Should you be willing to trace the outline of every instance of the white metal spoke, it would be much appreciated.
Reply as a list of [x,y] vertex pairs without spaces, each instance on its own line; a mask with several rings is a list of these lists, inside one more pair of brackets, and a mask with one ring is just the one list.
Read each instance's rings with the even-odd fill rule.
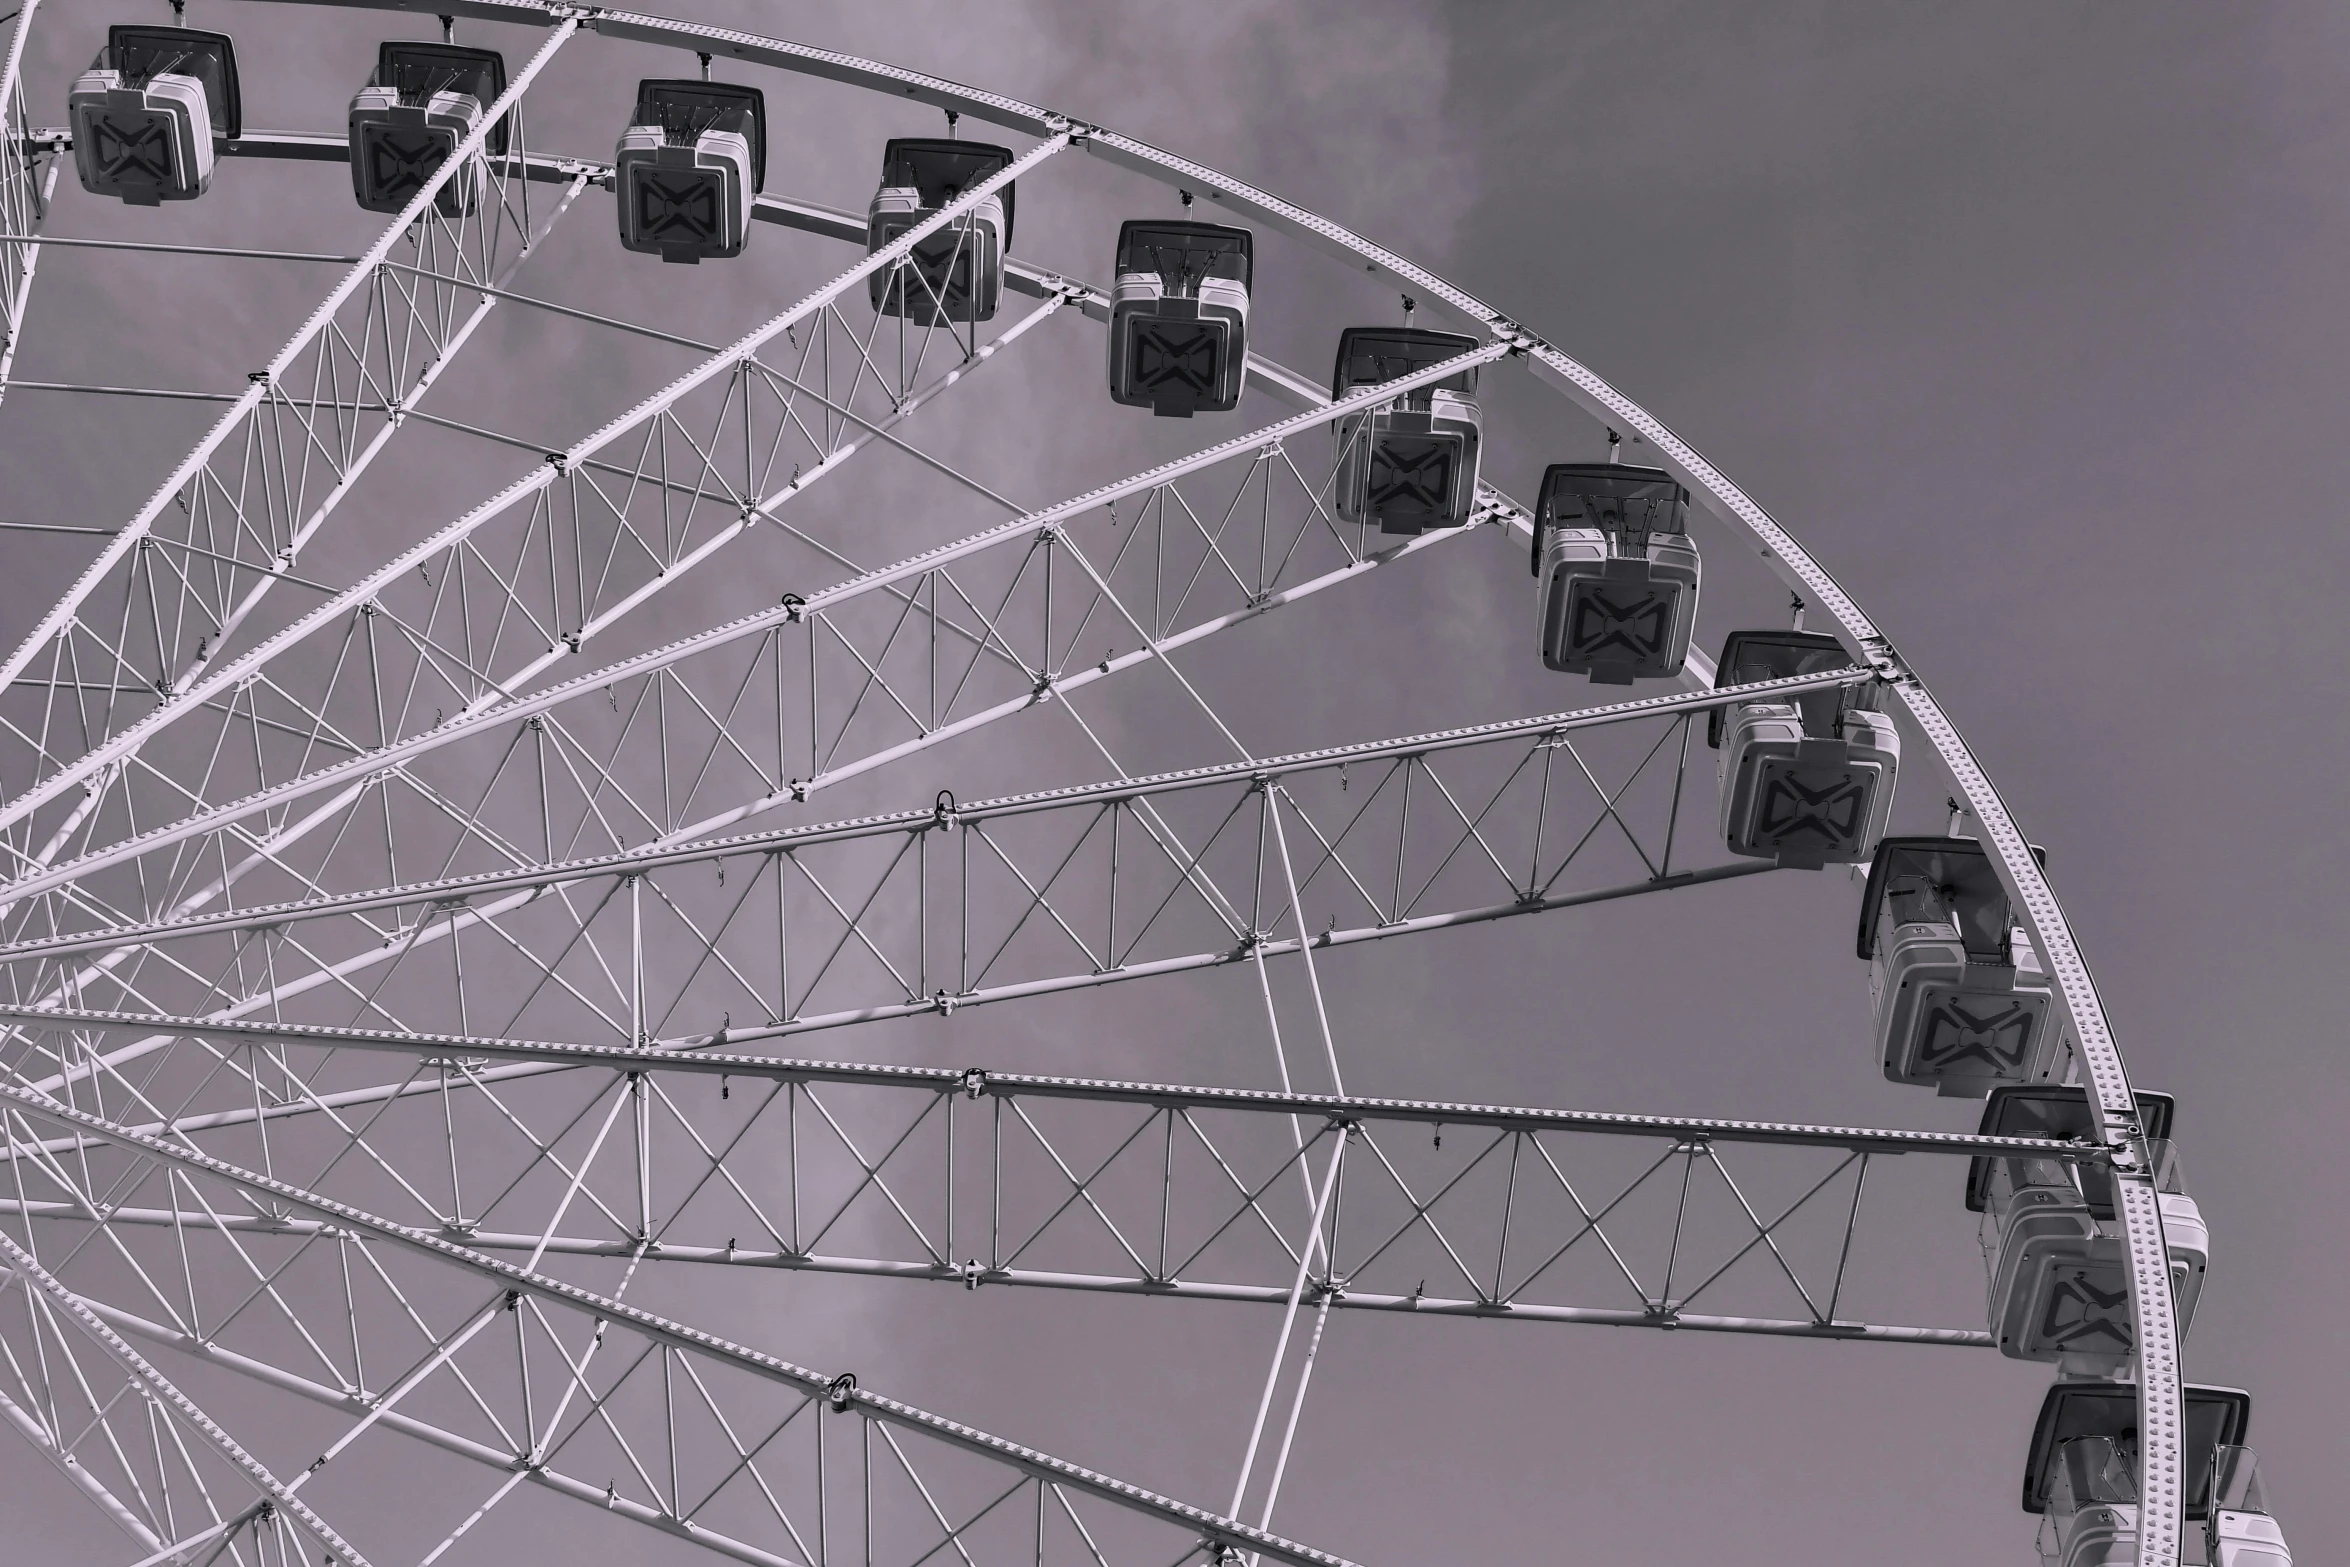
[[[352,1330],[408,1370],[382,1394],[350,1383],[328,1395],[361,1413],[363,1426],[422,1438],[501,1468],[525,1467],[540,1484],[746,1561],[794,1561],[801,1542],[821,1537],[817,1551],[867,1551],[877,1563],[922,1563],[945,1545],[979,1562],[1091,1560],[1094,1550],[1153,1565],[1241,1548],[1299,1567],[1337,1567],[1339,1559],[1016,1445],[859,1387],[852,1375],[826,1376],[456,1243],[15,1090],[0,1089],[24,1122],[45,1122],[86,1141],[82,1167],[116,1166],[115,1191],[154,1187],[156,1175],[310,1218],[269,1233],[239,1227],[226,1200],[205,1203],[203,1221],[176,1230],[185,1243],[285,1251],[327,1262],[324,1233],[362,1255],[384,1294],[346,1298]],[[112,1319],[293,1393],[322,1386],[288,1357],[285,1331],[257,1318],[190,1340],[142,1319],[133,1301],[102,1302]],[[1001,1526],[1003,1500],[1024,1490],[1049,1491],[1088,1522],[1086,1541]],[[501,1292],[489,1311],[423,1306],[425,1275],[489,1282]],[[825,1507],[814,1494],[828,1452],[853,1505]],[[711,1471],[731,1477],[692,1503],[671,1477]],[[116,1243],[138,1249],[155,1233],[122,1226]],[[886,1469],[863,1461],[878,1440],[892,1451]],[[577,1393],[552,1409],[528,1389]],[[92,1323],[120,1342],[93,1307],[82,1307]],[[512,1331],[482,1331],[504,1317]]]
[[[324,1183],[344,1156],[340,1142],[297,1157],[296,1123],[328,1101],[336,1064],[389,1052],[419,1063],[466,1062],[461,1076],[367,1097],[369,1150],[412,1165],[419,1184],[435,1161],[463,1161],[470,1244],[562,1268],[604,1258],[867,1273],[880,1276],[1282,1302],[1299,1296],[1296,1269],[1324,1251],[1317,1287],[1336,1307],[1963,1344],[1989,1343],[1981,1331],[1874,1324],[1831,1316],[1857,1238],[1882,1251],[1899,1233],[1861,1228],[1859,1164],[1874,1154],[2039,1155],[2102,1164],[2102,1149],[2040,1140],[1479,1106],[785,1060],[733,1054],[78,1013],[12,1007],[11,1076],[21,1082],[123,1036],[165,1028],[252,1075],[301,1073],[308,1086],[269,1111],[287,1159],[306,1158]],[[513,1139],[476,1130],[462,1146],[443,1138],[439,1095],[480,1093],[500,1103],[522,1081],[585,1072],[578,1112],[549,1136],[508,1115]],[[1277,1196],[1293,1169],[1350,1128],[1362,1145],[1341,1198],[1345,1233],[1310,1221],[1334,1187]],[[181,1112],[130,1130],[220,1149],[253,1146],[252,1114]],[[86,1138],[20,1143],[26,1177],[57,1181]],[[171,1226],[176,1208],[94,1194],[110,1224]],[[868,1258],[827,1252],[826,1238],[851,1221],[868,1246],[895,1238],[901,1249]],[[411,1187],[411,1223],[442,1231],[452,1217]],[[1679,1177],[1693,1159],[1719,1170],[1725,1203]],[[62,1196],[12,1210],[70,1221],[79,1212]],[[790,1148],[784,1168],[735,1150]],[[550,1173],[563,1183],[551,1209],[540,1195]],[[1733,1177],[1721,1148],[1741,1149]]]

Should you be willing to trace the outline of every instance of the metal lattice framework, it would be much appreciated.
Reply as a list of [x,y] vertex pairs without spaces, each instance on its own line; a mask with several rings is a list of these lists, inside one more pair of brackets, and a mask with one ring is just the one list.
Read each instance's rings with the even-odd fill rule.
[[[1675,434],[1579,363],[1449,283],[1303,209],[1145,144],[1014,100],[848,56],[688,22],[524,0],[378,4],[534,29],[537,46],[459,149],[358,256],[58,237],[45,232],[70,139],[25,112],[25,0],[0,70],[0,394],[194,398],[220,413],[0,667],[0,1413],[157,1562],[369,1560],[298,1494],[361,1440],[429,1447],[475,1482],[420,1561],[438,1561],[524,1485],[747,1563],[1339,1561],[1269,1531],[1323,1324],[1346,1311],[1983,1347],[1981,1328],[1879,1320],[1851,1264],[1916,1243],[1866,1205],[1873,1161],[2025,1156],[2096,1166],[2112,1177],[2129,1240],[2142,1419],[2140,1561],[2180,1559],[2182,1459],[2177,1341],[2147,1136],[2087,971],[2033,856],[1962,739],[1894,647],[1781,527]],[[1771,870],[1720,851],[1693,731],[1724,703],[1700,654],[1687,692],[1284,755],[1246,741],[1187,670],[1195,649],[1460,539],[1529,531],[1525,509],[1483,483],[1468,525],[1396,541],[1340,517],[1329,431],[1407,389],[1505,360],[1650,449],[1848,645],[1860,667],[1772,683],[1776,695],[1868,683],[1892,692],[1952,778],[2049,970],[2098,1123],[2089,1143],[1389,1099],[1348,1094],[1317,955]],[[1011,257],[1009,320],[927,332],[870,305],[872,283],[998,192],[1074,152],[1206,199],[1210,212],[1310,246],[1471,324],[1480,347],[1335,403],[1310,379],[1256,356],[1250,382],[1288,412],[1067,496],[1010,494],[958,453],[950,412],[1058,317],[1110,318],[1103,290]],[[752,216],[828,260],[821,284],[723,344],[523,291],[559,220],[614,184],[611,164],[529,148],[521,110],[550,60],[594,36],[647,43],[909,99],[1026,137],[1011,165],[869,252],[863,217],[775,193]],[[1217,1513],[1122,1483],[629,1303],[631,1284],[687,1267],[710,1279],[741,1269],[1273,1304],[1281,1332],[1232,1504]],[[302,327],[236,392],[18,379],[41,254],[58,245],[301,261],[342,269]],[[894,1021],[1220,969],[1254,976],[1283,1087],[1276,1092],[763,1055]],[[667,357],[617,416],[563,444],[439,412],[428,397],[497,310]],[[820,808],[1039,708],[1067,715],[1107,780],[825,820]],[[339,531],[424,439],[517,474],[441,526]],[[148,1353],[321,1414],[333,1435],[289,1480],[204,1412]],[[830,497],[878,467],[978,525],[890,562]],[[1216,751],[1202,766],[1130,773],[1097,704],[1151,683]],[[224,150],[261,162],[340,164],[341,137],[257,130]],[[754,550],[774,589],[746,614],[705,610]],[[470,161],[485,195],[456,213],[434,197]]]

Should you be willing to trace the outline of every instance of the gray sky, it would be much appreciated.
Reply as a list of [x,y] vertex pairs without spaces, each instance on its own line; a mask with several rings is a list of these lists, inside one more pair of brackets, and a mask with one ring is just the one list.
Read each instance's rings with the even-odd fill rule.
[[[2137,1082],[2175,1095],[2187,1176],[2213,1232],[2212,1272],[2186,1356],[2191,1380],[2249,1386],[2273,1503],[2304,1561],[2350,1551],[2339,1463],[2350,1166],[2331,1150],[2350,1105],[2333,1017],[2346,841],[2334,801],[2347,755],[2327,691],[2345,660],[2342,407],[2345,321],[2331,274],[2350,234],[2342,183],[2350,25],[2338,8],[1453,5],[1264,6],[878,4],[692,7],[693,14],[972,80],[1135,133],[1329,214],[1460,282],[1617,381],[1768,505],[1892,636],[1957,719],[2050,866]],[[2026,1436],[2048,1370],[1982,1352],[1343,1316],[1333,1324],[1276,1528],[1374,1566],[1437,1558],[1707,1560],[1964,1562],[2028,1559],[2033,1524],[2014,1507]],[[1351,1088],[1462,1099],[1957,1128],[1974,1110],[1883,1083],[1868,1057],[1865,979],[1847,944],[1857,888],[1790,875],[1358,950],[1327,968]],[[707,1304],[713,1326],[1109,1472],[1222,1506],[1276,1322],[1252,1308],[780,1277]],[[1497,545],[1341,596],[1198,663],[1264,752],[1583,702],[1531,658],[1521,560]],[[1019,1017],[975,1015],[871,1044],[892,1055],[1262,1084],[1269,1070],[1242,988],[1128,986]],[[183,288],[196,345],[154,340],[139,271],[46,256],[19,374],[96,374],[129,354],[170,384],[237,383],[308,305],[213,273]],[[0,413],[0,487],[13,518],[119,523],[201,425],[157,417],[125,460],[84,410],[15,394]],[[190,20],[238,34],[249,123],[317,130],[336,124],[377,19],[197,0]],[[324,248],[365,238],[336,170],[240,168],[195,212],[106,212],[65,184],[59,232],[148,234],[237,215]],[[879,135],[936,126],[767,81],[779,109],[769,188],[861,206]],[[1094,276],[1121,208],[1162,211],[1163,193],[1058,166],[1021,189],[1021,250]],[[122,1542],[21,1444],[0,1440],[0,1497],[22,1560],[122,1560]],[[663,68],[650,53],[584,41],[533,139],[601,156],[629,78]],[[1542,461],[1599,455],[1596,432],[1565,407],[1515,385],[1497,395],[1491,478],[1524,497]],[[1349,297],[1276,248],[1258,306],[1266,345],[1317,374]],[[493,1519],[473,1559],[562,1542],[580,1562],[671,1561],[667,1547],[537,1502]],[[1013,494],[1042,499],[1140,465],[1046,430],[991,445],[967,435]],[[61,119],[64,85],[111,13],[50,0],[27,72],[37,122]],[[627,287],[600,208],[576,220],[537,285],[585,301]],[[1710,530],[1708,643],[1740,612],[1777,614],[1777,589]],[[512,463],[417,473],[376,515],[433,527]],[[0,629],[10,644],[72,561],[53,545],[16,544]],[[478,397],[554,437],[586,427],[604,387],[516,396],[489,380]],[[739,292],[643,306],[684,331],[748,324],[773,303]],[[979,754],[874,790],[900,804],[1025,761]],[[1971,1256],[1919,1261],[1958,1323],[1980,1311]],[[1905,779],[1904,824],[1935,829],[1942,781],[1921,764]],[[642,632],[648,642],[717,613],[696,602]],[[1096,376],[1093,339],[1071,334],[1070,373]],[[1115,721],[1138,750],[1152,744],[1147,709]],[[953,536],[925,514],[893,522],[911,538]],[[522,343],[561,375],[560,343]]]

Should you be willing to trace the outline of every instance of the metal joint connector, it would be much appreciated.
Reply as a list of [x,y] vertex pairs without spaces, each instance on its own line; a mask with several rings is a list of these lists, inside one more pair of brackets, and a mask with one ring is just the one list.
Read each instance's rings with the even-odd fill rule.
[[780,600],[780,607],[784,610],[787,624],[799,624],[804,617],[805,598],[797,593],[785,593]]
[[857,1381],[853,1372],[842,1372],[827,1385],[825,1395],[832,1410],[837,1413],[847,1413],[855,1401],[857,1390]]
[[545,454],[545,462],[559,475],[566,473],[568,468],[568,456],[563,453],[557,452]]
[[793,779],[788,781],[786,789],[794,803],[806,803],[809,792],[807,780]]
[[985,1268],[977,1259],[970,1259],[963,1263],[957,1271],[966,1291],[975,1291],[983,1280]]
[[966,1097],[976,1099],[982,1096],[988,1086],[988,1074],[986,1070],[978,1067],[971,1067],[963,1070],[959,1079],[959,1086]]
[[933,825],[940,829],[950,831],[959,825],[956,800],[950,790],[940,789],[936,795],[933,808]]

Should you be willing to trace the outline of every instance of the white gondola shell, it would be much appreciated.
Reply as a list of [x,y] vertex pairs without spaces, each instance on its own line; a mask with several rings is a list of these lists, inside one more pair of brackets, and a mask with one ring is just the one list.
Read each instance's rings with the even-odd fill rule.
[[2053,1567],[2133,1567],[2138,1559],[2138,1509],[2135,1483],[2127,1456],[2110,1437],[2094,1436],[2066,1443],[2059,1449],[2038,1544],[2043,1562]]
[[2051,1026],[2051,985],[2025,932],[2013,926],[2007,895],[1982,845],[1965,838],[1885,838],[1876,844],[1860,920],[1857,953],[1870,962],[1876,1049],[1889,1081],[1933,1087],[1944,1096],[1981,1098],[2000,1086],[2053,1082],[2061,1078],[2065,1054],[2059,1031]]
[[[1006,184],[916,244],[902,262],[874,274],[868,287],[875,312],[929,327],[988,321],[999,308],[1013,216],[1013,188]],[[884,247],[1014,160],[1008,149],[975,142],[899,138],[887,144],[882,182],[868,210],[868,253]]]
[[[1474,367],[1335,422],[1338,461],[1333,489],[1335,508],[1344,521],[1377,526],[1383,533],[1408,534],[1466,524],[1473,509],[1482,437],[1482,417],[1476,397],[1477,374]],[[1421,329],[1357,328],[1343,333],[1333,387],[1334,399],[1413,373],[1477,348],[1476,339]]]
[[[1901,737],[1891,718],[1875,709],[1875,687],[1863,684],[1732,705],[1709,723],[1709,742],[1719,748],[1720,828],[1729,851],[1801,869],[1861,861],[1885,831],[1897,783]],[[1722,687],[1854,667],[1851,657],[1832,636],[1790,631],[1739,631],[1727,638],[1715,678]]]
[[210,187],[216,155],[203,83],[192,77],[173,74],[156,75],[137,87],[125,85],[119,71],[94,68],[77,79],[69,99],[78,177],[86,190],[139,206],[194,199]]
[[[2137,1470],[2140,1389],[2124,1379],[2060,1380],[2046,1393],[2027,1453],[2022,1499],[2025,1512],[2044,1515],[2038,1543],[2042,1561],[2064,1567],[2119,1567],[2137,1562]],[[2190,1385],[2176,1391],[2183,1491],[2167,1499],[2188,1521],[2203,1523],[2215,1502],[2214,1458],[2241,1441],[2251,1413],[2249,1395],[2232,1388]]]
[[[485,106],[470,93],[437,91],[420,104],[405,104],[397,87],[370,85],[353,98],[349,114],[349,137],[354,195],[362,210],[392,213],[400,212],[480,122]],[[435,207],[448,217],[474,210],[482,183],[478,159],[451,175],[436,196]]]
[[1858,707],[1842,710],[1826,735],[1809,733],[1801,706],[1786,701],[1739,704],[1727,714],[1720,763],[1722,833],[1731,853],[1776,860],[1783,866],[1806,868],[1860,861],[1884,832],[1894,795],[1900,755],[1900,735],[1890,716]]
[[[2117,1218],[2095,1211],[2070,1168],[2054,1160],[1994,1160],[1987,1201],[1990,1275],[1989,1322],[2002,1353],[2017,1359],[2059,1363],[2074,1374],[2110,1374],[2130,1361],[2137,1348],[2130,1302],[2128,1250]],[[2181,1191],[2159,1194],[2179,1334],[2184,1337],[2192,1323],[2208,1256],[2208,1233],[2195,1201]]]
[[693,262],[738,256],[747,241],[750,220],[749,181],[750,151],[748,138],[734,132],[704,131],[689,146],[670,143],[658,127],[631,127],[620,141],[616,156],[616,176],[625,204],[624,248],[659,255],[666,261]]
[[1150,408],[1158,416],[1189,417],[1195,412],[1225,412],[1237,406],[1246,379],[1252,241],[1245,230],[1201,223],[1135,221],[1122,226],[1116,258],[1108,346],[1108,379],[1114,402]]
[[1889,925],[1878,943],[1871,976],[1878,1054],[1888,1081],[1935,1088],[1942,1096],[1979,1098],[2002,1084],[2054,1081],[2062,1069],[2055,1030],[2049,1027],[2050,982],[2024,932],[2013,932],[2013,966],[1972,964],[1953,926],[1937,921]]
[[2278,1523],[2269,1515],[2254,1453],[2241,1445],[2215,1449],[2211,1478],[2211,1505],[2205,1528],[2206,1561],[2213,1567],[2291,1567],[2291,1554]]
[[1545,666],[1555,671],[1586,674],[1596,684],[1628,684],[1637,679],[1676,677],[1684,667],[1698,599],[1701,571],[1699,552],[1686,531],[1687,490],[1663,470],[1611,464],[1555,464],[1546,470],[1537,504],[1533,555]]
[[77,175],[86,191],[141,206],[194,199],[210,187],[220,142],[239,135],[241,111],[233,46],[227,36],[179,28],[119,26],[110,29],[107,46],[73,84],[68,101]]
[[687,263],[738,256],[747,244],[753,206],[763,178],[763,97],[754,89],[718,83],[649,80],[640,84],[637,106],[615,152],[615,181],[623,248],[659,256],[664,262]]

